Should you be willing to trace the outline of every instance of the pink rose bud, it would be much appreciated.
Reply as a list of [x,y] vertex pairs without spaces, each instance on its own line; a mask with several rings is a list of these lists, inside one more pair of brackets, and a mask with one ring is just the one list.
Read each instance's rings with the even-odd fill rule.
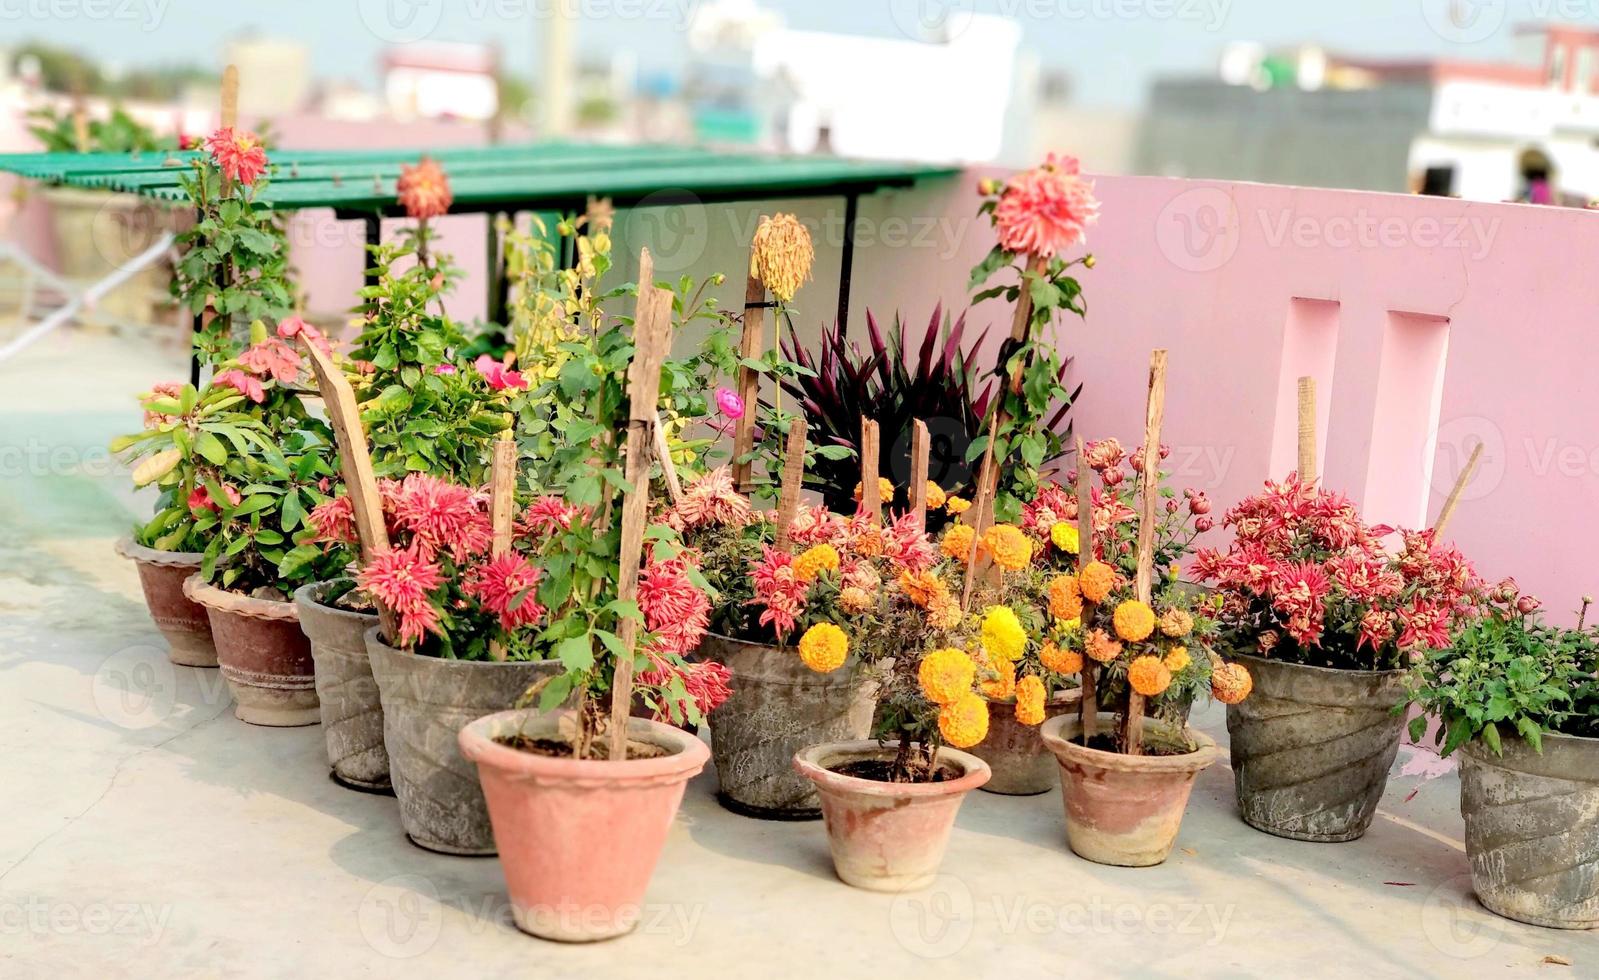
[[1518,611],[1523,615],[1529,615],[1541,607],[1541,601],[1532,595],[1523,595],[1517,600],[1516,607]]
[[1214,526],[1214,521],[1211,517],[1197,517],[1195,524],[1195,529],[1200,533],[1204,533],[1210,531]]
[[735,420],[742,418],[745,412],[745,405],[743,399],[730,388],[724,386],[716,389],[715,397],[719,411],[728,419]]

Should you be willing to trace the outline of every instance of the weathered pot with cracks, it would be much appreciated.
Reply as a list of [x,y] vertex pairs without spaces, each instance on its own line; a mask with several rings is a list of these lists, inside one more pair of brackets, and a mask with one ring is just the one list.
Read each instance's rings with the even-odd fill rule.
[[1146,721],[1144,729],[1146,743],[1189,744],[1195,749],[1185,754],[1132,756],[1090,748],[1077,743],[1082,731],[1080,718],[1067,714],[1045,722],[1039,734],[1058,761],[1069,847],[1081,857],[1101,864],[1126,867],[1144,867],[1160,864],[1171,854],[1197,773],[1214,763],[1220,753],[1212,738],[1188,728],[1179,731],[1159,718]]
[[[981,788],[986,792],[1004,795],[1028,796],[1046,793],[1057,783],[1057,764],[1044,745],[1037,725],[1025,725],[1015,719],[1015,701],[998,701],[985,699],[989,709],[988,733],[983,742],[967,750],[990,765],[993,777]],[[1059,692],[1045,704],[1045,721],[1056,716],[1078,711],[1082,692],[1074,689]]]
[[850,762],[894,760],[900,743],[863,740],[811,746],[797,753],[792,761],[795,771],[817,786],[835,870],[841,881],[858,888],[896,893],[925,887],[937,877],[959,808],[967,793],[982,786],[991,775],[988,765],[976,756],[946,747],[938,749],[937,764],[956,770],[954,777],[940,782],[893,783],[845,775],[833,770]]
[[212,636],[209,616],[205,607],[187,597],[183,582],[200,570],[204,560],[204,553],[164,552],[138,545],[131,537],[118,540],[116,553],[135,562],[141,585],[152,620],[169,644],[169,660],[176,665],[199,667],[218,667],[217,653]]
[[820,674],[806,667],[796,652],[707,633],[698,650],[697,658],[724,664],[731,673],[731,696],[708,716],[712,755],[719,782],[718,800],[729,810],[743,815],[776,820],[813,820],[822,815],[814,784],[794,771],[793,758],[802,748],[823,743],[866,738],[870,731],[875,704],[874,689],[853,662],[830,674]]
[[509,708],[536,680],[562,672],[559,662],[473,661],[445,660],[398,650],[384,643],[376,626],[364,634],[373,673],[380,695],[390,778],[399,804],[402,826],[413,843],[428,850],[457,855],[494,855],[496,849],[485,801],[473,763],[461,755],[458,734],[469,722]]
[[1465,822],[1465,841],[1475,891],[1483,905],[1499,915],[1538,926],[1567,929],[1599,929],[1599,739],[1545,733],[1540,755],[1521,739],[1505,739],[1500,757],[1476,740],[1462,747],[1461,807]]
[[358,789],[379,792],[391,791],[387,753],[384,744],[382,708],[365,641],[365,633],[378,624],[378,616],[324,605],[321,600],[332,592],[349,588],[349,580],[307,584],[295,592],[301,627],[310,642],[315,668],[315,681],[329,762],[336,782]]
[[1244,655],[1232,658],[1247,667],[1254,681],[1253,691],[1243,703],[1227,707],[1227,720],[1238,804],[1244,822],[1274,836],[1313,842],[1342,842],[1358,839],[1367,831],[1384,791],[1406,722],[1403,713],[1396,710],[1407,698],[1404,671],[1362,671],[1321,668]]
[[196,574],[185,581],[185,594],[207,608],[218,655],[219,666],[235,702],[235,716],[248,723],[268,727],[296,727],[318,724],[320,717],[310,645],[299,625],[296,605],[289,601],[255,598],[215,588]]

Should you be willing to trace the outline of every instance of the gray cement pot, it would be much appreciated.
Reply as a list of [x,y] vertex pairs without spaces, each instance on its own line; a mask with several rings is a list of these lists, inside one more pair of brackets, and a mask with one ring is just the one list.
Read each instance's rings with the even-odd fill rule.
[[1289,839],[1318,842],[1341,842],[1359,839],[1367,830],[1383,793],[1402,735],[1406,717],[1395,709],[1406,700],[1405,671],[1354,671],[1305,666],[1240,654],[1232,659],[1246,666],[1255,681],[1252,694],[1240,704],[1228,706],[1227,719],[1238,804],[1243,821],[1260,831]]
[[473,720],[511,708],[519,696],[538,679],[562,672],[559,662],[488,662],[445,660],[396,650],[382,641],[376,626],[365,634],[373,675],[379,689],[391,781],[399,803],[402,826],[413,843],[428,850],[457,855],[494,855],[496,850],[487,808],[474,764],[460,754],[458,732]]
[[391,792],[388,758],[384,743],[382,708],[365,641],[365,633],[378,624],[378,617],[321,604],[321,598],[335,588],[349,585],[344,581],[307,584],[294,592],[301,628],[309,640],[315,668],[315,681],[328,756],[334,780],[349,787],[374,792]]
[[722,663],[731,671],[731,697],[709,715],[712,754],[720,785],[717,798],[728,809],[743,815],[776,820],[820,820],[822,804],[812,781],[794,770],[795,753],[814,745],[863,739],[869,735],[875,703],[875,690],[853,662],[827,675],[806,668],[795,649],[781,649],[708,634],[699,646],[698,659]]
[[[985,699],[989,709],[988,733],[984,740],[966,750],[989,765],[993,776],[980,788],[987,792],[1003,795],[1026,796],[1043,794],[1058,784],[1058,765],[1052,754],[1047,751],[1041,738],[1039,725],[1024,725],[1015,718],[1015,701],[997,701]],[[1081,700],[1081,690],[1059,691],[1045,706],[1045,721],[1062,714],[1078,712]]]
[[1477,740],[1462,747],[1461,807],[1465,822],[1465,841],[1474,888],[1483,906],[1507,918],[1549,928],[1588,929],[1599,927],[1599,740],[1546,733],[1541,756],[1521,739],[1505,739],[1502,756],[1496,756]]

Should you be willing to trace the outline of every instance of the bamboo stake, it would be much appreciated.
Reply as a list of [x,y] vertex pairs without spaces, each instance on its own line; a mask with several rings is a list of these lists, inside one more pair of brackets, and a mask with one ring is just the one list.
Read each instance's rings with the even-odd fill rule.
[[236,127],[238,120],[239,73],[236,65],[230,64],[225,67],[222,77],[220,103],[220,126],[225,127]]
[[[625,603],[636,600],[648,509],[651,432],[656,420],[661,370],[671,346],[673,293],[641,281],[634,326],[634,355],[628,371],[629,420],[624,475],[632,489],[625,496],[622,508],[618,600]],[[616,761],[626,760],[627,722],[631,712],[634,659],[640,625],[635,617],[622,617],[618,632],[625,654],[616,658],[612,689],[609,759]],[[652,268],[647,249],[641,255],[641,268]]]
[[797,515],[804,475],[807,425],[803,415],[790,420],[777,516],[776,548],[789,552],[791,543],[792,525]]
[[880,473],[879,459],[880,451],[880,432],[878,423],[863,416],[861,435],[861,509],[872,523],[881,523],[883,502],[878,481]]
[[[369,562],[390,546],[380,498],[369,449],[354,392],[348,381],[327,355],[306,339],[304,345],[336,438],[342,475],[352,507],[362,559]],[[397,621],[392,610],[378,603],[380,623],[386,642],[398,644]]]
[[669,497],[674,506],[680,502],[682,497],[682,489],[679,477],[671,457],[665,428],[657,411],[653,426],[653,441],[654,453],[662,468],[663,479],[667,488]]
[[1444,504],[1433,529],[1433,541],[1436,543],[1442,539],[1443,532],[1450,522],[1464,490],[1472,478],[1484,449],[1484,444],[1479,439]]
[[[734,465],[732,474],[735,486],[740,493],[749,494],[753,488],[752,473],[752,461],[743,458],[753,451],[755,425],[759,395],[759,375],[753,368],[741,365],[738,377],[738,393],[745,407],[744,414],[736,421],[733,453]],[[752,246],[752,259],[747,279],[740,348],[740,357],[746,359],[757,359],[763,354],[767,290],[755,272]]]
[[[1079,544],[1078,571],[1095,559],[1094,526],[1092,512],[1092,471],[1087,462],[1082,437],[1076,437],[1077,481]],[[1096,683],[1097,663],[1085,653],[1080,681],[1080,718],[1085,748],[1096,733],[1097,725],[1097,698]],[[1085,634],[1092,617],[1094,604],[1084,598],[1081,618]]]
[[[517,451],[516,443],[510,431],[506,429],[494,444],[491,469],[490,494],[490,512],[492,532],[491,555],[496,558],[511,552],[513,538]],[[504,644],[495,640],[489,647],[492,660],[501,661],[507,659]]]
[[[1153,554],[1159,493],[1159,444],[1164,412],[1165,386],[1168,352],[1163,348],[1152,352],[1149,373],[1143,460],[1140,474],[1142,511],[1140,522],[1135,580],[1135,597],[1147,606],[1152,603]],[[1125,743],[1126,753],[1134,756],[1143,755],[1144,696],[1130,689]]]
[[915,516],[916,525],[921,530],[926,530],[928,475],[930,448],[930,436],[925,423],[920,419],[914,419],[912,425],[911,452],[911,469],[909,495],[911,511]]
[[1317,457],[1316,381],[1313,377],[1306,376],[1298,379],[1298,474],[1302,483],[1311,484],[1317,480]]

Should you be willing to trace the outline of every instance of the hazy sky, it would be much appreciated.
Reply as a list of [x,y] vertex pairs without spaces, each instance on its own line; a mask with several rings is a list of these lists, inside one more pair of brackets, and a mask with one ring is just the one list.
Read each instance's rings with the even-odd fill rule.
[[[1468,24],[1452,28],[1442,15],[1449,0],[925,0],[767,0],[795,27],[903,37],[928,13],[948,9],[1008,13],[1024,23],[1028,45],[1049,65],[1070,71],[1081,103],[1130,106],[1140,102],[1150,77],[1166,70],[1208,70],[1225,41],[1241,39],[1277,43],[1313,41],[1347,52],[1491,59],[1509,56],[1511,25],[1532,21],[1573,21],[1599,25],[1599,0],[1464,0]],[[386,40],[432,25],[427,37],[443,40],[500,42],[508,63],[525,75],[537,71],[537,39],[552,3],[576,4],[584,16],[577,33],[579,49],[595,56],[618,48],[632,50],[644,68],[675,68],[684,59],[686,13],[698,0],[175,0],[0,0],[0,44],[31,37],[76,47],[108,61],[136,65],[174,61],[220,62],[220,44],[244,29],[303,39],[312,46],[315,73],[372,84],[376,59]],[[1447,39],[1489,34],[1484,40],[1461,44]]]

